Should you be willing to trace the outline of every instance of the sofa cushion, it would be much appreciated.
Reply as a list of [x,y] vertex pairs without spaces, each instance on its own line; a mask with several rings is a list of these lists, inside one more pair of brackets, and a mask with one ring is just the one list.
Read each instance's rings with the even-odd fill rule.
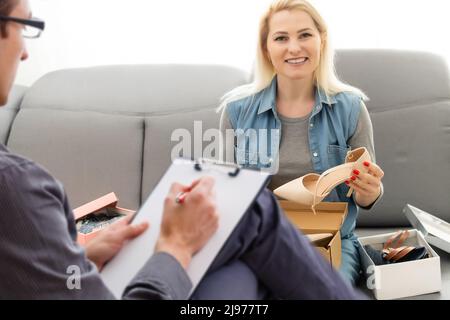
[[409,223],[402,213],[402,209],[407,202],[450,222],[448,195],[450,184],[450,82],[449,69],[443,58],[428,53],[382,50],[345,50],[339,52],[337,58],[337,71],[343,80],[364,90],[371,100],[366,103],[373,122],[375,147],[377,161],[385,172],[384,183],[384,198],[368,213],[361,212],[358,222],[358,226],[403,226]]
[[228,90],[247,81],[247,75],[240,70],[231,67],[208,65],[121,65],[117,66],[105,66],[62,70],[47,74],[32,86],[24,100],[24,107],[40,108],[64,110],[74,110],[124,114],[139,116],[158,114],[158,115],[210,107],[220,97]]
[[21,110],[17,116],[12,128],[8,146],[11,150],[30,158],[47,168],[52,174],[64,184],[73,208],[111,192],[115,192],[119,199],[119,205],[131,209],[137,209],[140,204],[141,174],[142,166],[142,150],[144,131],[143,119],[138,117],[83,111],[75,111],[39,108],[35,109],[30,105]]
[[448,65],[443,57],[431,53],[396,50],[380,50],[369,49],[365,50],[338,50],[336,58],[336,69],[340,77],[347,82],[362,89],[369,97],[368,108],[373,112],[389,111],[393,109],[405,108],[414,105],[439,101],[448,101],[450,97],[449,84],[450,83]]
[[[244,72],[233,68],[220,66],[210,66],[206,68],[179,67],[169,72],[174,76],[167,79],[168,82],[158,82],[153,85],[157,87],[171,86],[176,89],[171,95],[166,104],[151,106],[152,114],[145,118],[145,137],[144,156],[142,198],[146,199],[170,164],[175,147],[179,146],[183,141],[190,140],[190,150],[184,153],[179,151],[176,156],[195,158],[202,156],[205,149],[211,143],[201,137],[209,129],[219,129],[220,114],[216,112],[221,97],[231,89],[248,82],[248,75]],[[201,146],[195,151],[194,134],[201,134],[195,138],[196,143],[201,142]],[[180,132],[188,135],[190,139],[185,139],[179,136]],[[168,70],[161,69],[161,78]],[[197,131],[193,132],[196,126]]]
[[11,150],[26,156],[45,166],[56,177],[63,182],[73,207],[112,191],[116,192],[121,206],[137,209],[169,164],[172,145],[170,140],[172,131],[178,128],[193,127],[193,120],[202,120],[204,128],[218,127],[218,115],[215,111],[221,96],[230,89],[247,82],[247,74],[237,69],[223,66],[193,65],[138,65],[132,66],[109,66],[56,71],[45,75],[28,90],[12,128],[8,145]]
[[197,159],[203,156],[206,148],[211,142],[202,139],[204,134],[210,129],[214,129],[218,132],[220,113],[219,115],[213,107],[212,108],[161,116],[150,117],[145,119],[145,136],[143,178],[142,196],[144,201],[156,185],[172,161],[172,152],[174,157],[182,157],[192,159]]

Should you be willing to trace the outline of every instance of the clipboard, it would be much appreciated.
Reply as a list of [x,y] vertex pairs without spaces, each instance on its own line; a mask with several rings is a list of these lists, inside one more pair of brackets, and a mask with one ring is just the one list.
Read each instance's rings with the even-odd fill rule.
[[121,251],[105,266],[100,274],[105,284],[116,298],[120,299],[125,288],[153,254],[155,245],[159,235],[162,217],[164,200],[170,189],[172,183],[176,182],[187,185],[191,184],[194,180],[206,175],[211,176],[215,179],[215,185],[217,205],[220,216],[219,221],[219,227],[217,231],[208,242],[192,259],[187,271],[193,286],[189,294],[191,295],[205,274],[207,270],[234,229],[257,196],[267,184],[269,177],[268,173],[261,171],[241,168],[237,165],[220,163],[205,159],[195,161],[183,159],[175,159],[146,201],[136,214],[131,223],[135,224],[145,221],[150,221],[150,227],[139,237],[125,244]]

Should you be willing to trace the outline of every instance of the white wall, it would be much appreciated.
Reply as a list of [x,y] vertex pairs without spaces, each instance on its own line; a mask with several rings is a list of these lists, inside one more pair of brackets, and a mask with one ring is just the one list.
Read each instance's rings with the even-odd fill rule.
[[[227,64],[250,70],[253,61],[259,17],[272,0],[42,0],[31,0],[33,13],[47,22],[46,30],[39,40],[29,40],[30,59],[22,65],[16,83],[28,85],[49,71],[64,68],[112,64],[175,63],[202,63]],[[450,20],[447,16],[450,11],[450,0],[311,0],[328,22],[336,48],[392,48],[431,51],[441,54],[450,59]]]

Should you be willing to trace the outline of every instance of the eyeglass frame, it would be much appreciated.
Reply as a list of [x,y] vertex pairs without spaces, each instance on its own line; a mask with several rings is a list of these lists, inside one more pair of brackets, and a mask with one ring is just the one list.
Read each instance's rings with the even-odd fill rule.
[[39,33],[36,37],[32,37],[30,38],[35,38],[39,37],[42,32],[45,28],[45,21],[41,20],[37,18],[28,19],[24,19],[10,16],[6,16],[0,15],[0,21],[4,21],[8,22],[9,21],[14,22],[28,26],[36,28],[41,31]]

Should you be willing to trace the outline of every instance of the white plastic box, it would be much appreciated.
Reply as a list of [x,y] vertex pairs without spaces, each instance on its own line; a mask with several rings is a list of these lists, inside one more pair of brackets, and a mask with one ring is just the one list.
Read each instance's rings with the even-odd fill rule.
[[363,269],[366,275],[367,287],[373,291],[377,300],[396,299],[437,292],[441,291],[441,279],[440,258],[427,242],[420,231],[415,229],[410,230],[409,237],[403,245],[422,246],[427,249],[429,257],[419,260],[381,265],[375,265],[363,247],[370,244],[374,249],[382,250],[383,244],[396,233],[385,234],[359,238],[360,246],[360,253]]

